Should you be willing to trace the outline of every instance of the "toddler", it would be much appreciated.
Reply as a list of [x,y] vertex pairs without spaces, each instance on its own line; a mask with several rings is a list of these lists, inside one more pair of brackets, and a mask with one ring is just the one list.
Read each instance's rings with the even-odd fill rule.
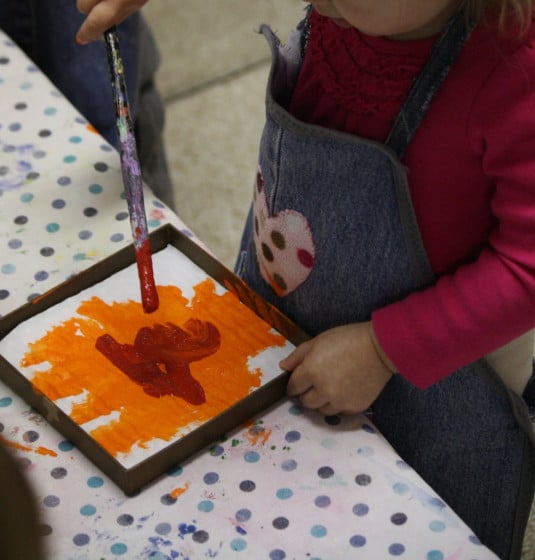
[[502,558],[518,558],[534,490],[534,435],[522,394],[532,374],[533,330],[535,323],[535,39],[531,0],[474,1],[436,0],[314,0],[300,26],[284,47],[266,26],[261,29],[271,45],[273,60],[267,91],[267,120],[261,142],[253,205],[244,231],[237,270],[244,280],[314,337],[281,362],[281,367],[292,372],[287,392],[323,414],[363,412],[371,407],[374,422],[397,451],[471,527],[479,539]]

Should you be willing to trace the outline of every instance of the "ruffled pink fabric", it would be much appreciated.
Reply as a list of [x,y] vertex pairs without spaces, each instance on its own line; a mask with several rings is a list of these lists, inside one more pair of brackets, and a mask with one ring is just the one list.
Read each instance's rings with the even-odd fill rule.
[[364,35],[354,28],[341,28],[330,19],[313,12],[311,16],[311,27],[305,59],[289,111],[301,120],[379,140],[385,139],[414,80],[428,57],[429,50],[435,38],[412,41],[396,41],[381,37],[370,37]]

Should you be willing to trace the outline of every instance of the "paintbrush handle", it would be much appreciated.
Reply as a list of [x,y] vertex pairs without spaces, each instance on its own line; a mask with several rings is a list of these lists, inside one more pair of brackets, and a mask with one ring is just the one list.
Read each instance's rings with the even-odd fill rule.
[[120,52],[118,37],[115,26],[104,33],[113,97],[120,153],[121,167],[132,232],[141,291],[142,302],[144,311],[148,313],[158,309],[158,297],[153,274],[151,251],[144,204],[142,179],[133,125],[129,107],[124,68]]

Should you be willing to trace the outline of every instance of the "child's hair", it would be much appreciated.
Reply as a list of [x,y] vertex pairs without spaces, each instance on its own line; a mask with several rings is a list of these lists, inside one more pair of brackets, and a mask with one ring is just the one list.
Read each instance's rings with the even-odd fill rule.
[[535,0],[466,0],[466,9],[469,14],[479,20],[485,13],[491,13],[498,17],[498,27],[502,32],[508,22],[516,21],[524,31],[529,26],[535,11],[534,6]]

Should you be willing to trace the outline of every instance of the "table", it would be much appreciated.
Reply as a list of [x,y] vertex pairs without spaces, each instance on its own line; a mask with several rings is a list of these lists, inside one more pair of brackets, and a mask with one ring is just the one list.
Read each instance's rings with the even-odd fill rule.
[[[187,461],[170,470],[134,497],[126,497],[106,476],[0,381],[0,433],[13,451],[34,492],[40,508],[42,531],[50,559],[152,559],[197,558],[289,560],[295,558],[311,560],[404,558],[412,560],[486,560],[496,558],[442,500],[392,449],[366,416],[324,417],[286,398]],[[131,242],[130,226],[122,189],[119,156],[91,127],[6,35],[0,31],[0,282],[0,316],[6,314]],[[168,223],[194,236],[177,216],[146,189],[145,196],[149,229]]]

